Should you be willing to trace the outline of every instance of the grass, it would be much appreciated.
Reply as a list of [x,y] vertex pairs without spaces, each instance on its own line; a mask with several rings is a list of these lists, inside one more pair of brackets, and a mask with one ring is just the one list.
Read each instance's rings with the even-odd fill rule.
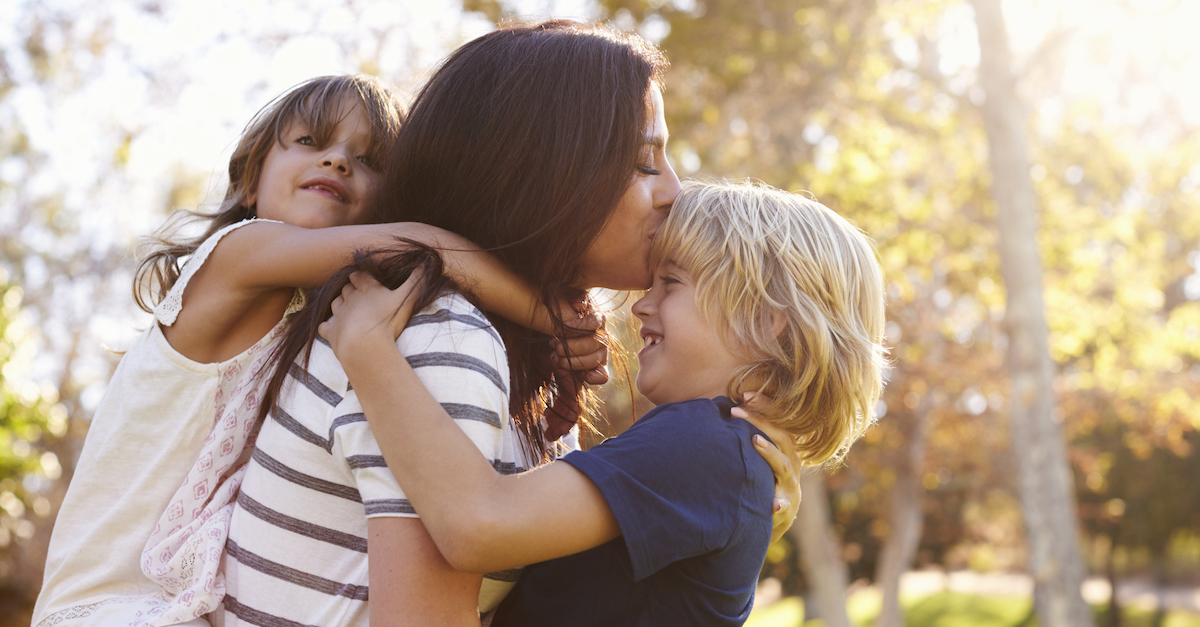
[[[926,596],[903,599],[907,627],[1037,627],[1036,619],[1030,619],[1031,599],[1027,597],[986,596],[951,592],[944,592]],[[753,611],[745,627],[801,627],[803,614],[803,603],[798,597],[790,597]],[[880,608],[880,598],[876,591],[862,591],[851,595],[848,604],[848,613],[852,622],[861,627],[872,626]],[[1122,627],[1152,627],[1154,614],[1153,610],[1130,607],[1123,609]],[[1162,627],[1200,627],[1200,614],[1183,611],[1171,611],[1167,615]],[[1096,624],[1104,625],[1104,608],[1096,608]],[[820,622],[814,620],[809,627],[816,627]]]

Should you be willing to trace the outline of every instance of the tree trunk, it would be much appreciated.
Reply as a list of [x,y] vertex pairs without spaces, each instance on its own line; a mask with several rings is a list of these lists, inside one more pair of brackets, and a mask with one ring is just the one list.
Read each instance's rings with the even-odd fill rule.
[[993,198],[996,203],[1001,265],[1007,296],[1008,367],[1011,381],[1012,445],[1019,474],[1019,492],[1029,545],[1029,569],[1035,583],[1034,603],[1039,622],[1043,627],[1092,626],[1092,614],[1080,592],[1085,572],[1078,545],[1077,515],[1073,485],[1060,426],[1055,420],[1051,384],[1054,370],[1049,356],[1037,236],[1036,198],[1032,185],[1026,138],[1026,116],[1017,95],[1000,0],[973,0],[981,50],[980,81],[986,95],[983,111],[988,139]]
[[790,531],[799,547],[809,591],[805,596],[805,611],[808,616],[816,615],[822,619],[827,627],[852,627],[845,609],[848,583],[848,570],[842,558],[839,541],[832,527],[824,474],[820,469],[806,469],[801,476],[802,497],[798,514],[798,519]]
[[[901,439],[896,460],[892,466],[897,478],[890,491],[887,518],[888,532],[881,549],[874,581],[882,592],[881,608],[875,627],[904,627],[904,617],[899,598],[901,576],[909,570],[919,545],[923,526],[922,498],[923,494],[922,473],[929,430],[929,416],[936,402],[935,390],[930,386],[911,413],[896,412],[896,420]],[[932,295],[945,285],[944,272],[935,271],[934,280],[928,287],[919,327],[919,342],[929,347],[928,355],[923,361],[921,371],[939,371],[943,363],[945,348],[945,336],[941,329],[942,317],[932,310]],[[903,381],[894,382],[903,385]]]
[[919,544],[923,525],[921,470],[923,466],[928,432],[928,417],[933,404],[933,390],[927,392],[913,412],[901,418],[900,428],[903,439],[899,458],[895,467],[896,481],[890,493],[887,519],[888,535],[882,548],[876,573],[876,582],[882,593],[882,605],[875,627],[904,627],[904,617],[899,598],[901,576],[909,570]]

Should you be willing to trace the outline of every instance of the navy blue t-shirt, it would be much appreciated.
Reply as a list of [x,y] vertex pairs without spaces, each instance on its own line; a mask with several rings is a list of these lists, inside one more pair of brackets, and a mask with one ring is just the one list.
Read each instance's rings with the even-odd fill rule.
[[707,626],[741,625],[748,617],[757,580],[771,536],[774,480],[770,467],[752,447],[751,437],[763,433],[746,421],[728,415],[732,404],[726,397],[663,404],[645,415],[624,433],[586,451],[573,452],[563,458],[597,485],[617,519],[622,536],[594,549],[526,567],[516,587],[500,606],[492,626],[570,626],[589,625],[642,626],[700,625]]

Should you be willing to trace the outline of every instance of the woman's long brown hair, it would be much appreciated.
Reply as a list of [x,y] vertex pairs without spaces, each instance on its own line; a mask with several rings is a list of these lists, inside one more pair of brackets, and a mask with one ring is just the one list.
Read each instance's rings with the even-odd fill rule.
[[352,263],[335,274],[325,285],[311,293],[304,308],[293,316],[289,330],[273,357],[275,365],[260,407],[260,419],[266,417],[274,400],[278,399],[289,375],[290,366],[298,360],[307,365],[313,343],[319,340],[318,330],[320,324],[331,316],[331,306],[355,271],[366,271],[389,289],[395,289],[419,268],[422,272],[422,280],[413,293],[415,312],[426,308],[440,295],[448,291],[460,291],[458,286],[444,274],[442,260],[438,252],[419,242],[398,237],[397,246],[393,248],[355,251]]
[[[559,312],[560,302],[583,299],[581,258],[608,220],[632,180],[645,139],[648,93],[652,84],[660,84],[667,61],[660,51],[640,37],[594,24],[557,20],[531,25],[509,26],[480,37],[453,51],[417,96],[392,148],[378,207],[379,221],[414,221],[438,226],[464,236],[490,252],[532,285],[550,312],[560,337],[570,334]],[[547,455],[537,422],[559,392],[554,383],[548,337],[489,314],[506,345],[511,376],[510,413],[535,459]],[[313,338],[323,310],[296,320],[289,333],[296,338]],[[276,378],[292,364],[285,351]],[[589,406],[580,390],[580,406]]]

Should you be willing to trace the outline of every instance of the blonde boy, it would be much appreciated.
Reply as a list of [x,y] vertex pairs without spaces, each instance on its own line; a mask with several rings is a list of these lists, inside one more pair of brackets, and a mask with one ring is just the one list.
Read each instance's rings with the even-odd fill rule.
[[763,444],[764,432],[733,414],[733,401],[751,392],[767,399],[755,412],[786,431],[809,465],[839,459],[868,426],[881,388],[883,313],[882,275],[869,240],[859,231],[820,203],[757,183],[703,183],[687,182],[653,241],[653,288],[633,306],[645,345],[639,354],[638,389],[658,406],[620,436],[520,475],[498,475],[430,396],[391,340],[397,308],[419,279],[392,293],[366,276],[356,275],[321,330],[343,364],[377,440],[389,442],[387,462],[444,558],[459,571],[488,572],[528,564],[517,585],[497,610],[491,626],[588,625],[739,625],[746,620],[771,533],[772,472],[754,448]]
[[[705,182],[688,181],[655,239],[651,260],[656,282],[650,293],[633,307],[643,324],[643,339],[656,322],[645,311],[660,297],[665,297],[675,270],[694,290],[694,305],[708,332],[721,342],[712,351],[736,353],[746,361],[726,374],[722,393],[735,400],[756,392],[771,401],[759,411],[769,420],[792,433],[805,460],[814,464],[840,459],[855,440],[869,427],[882,386],[884,306],[882,273],[869,239],[843,218],[811,198],[774,189],[760,182]],[[685,370],[704,370],[704,365],[672,362],[652,354],[670,346],[664,341],[640,353],[639,389],[653,401],[652,392],[641,388],[664,376],[683,378]],[[659,375],[661,369],[679,370]]]

